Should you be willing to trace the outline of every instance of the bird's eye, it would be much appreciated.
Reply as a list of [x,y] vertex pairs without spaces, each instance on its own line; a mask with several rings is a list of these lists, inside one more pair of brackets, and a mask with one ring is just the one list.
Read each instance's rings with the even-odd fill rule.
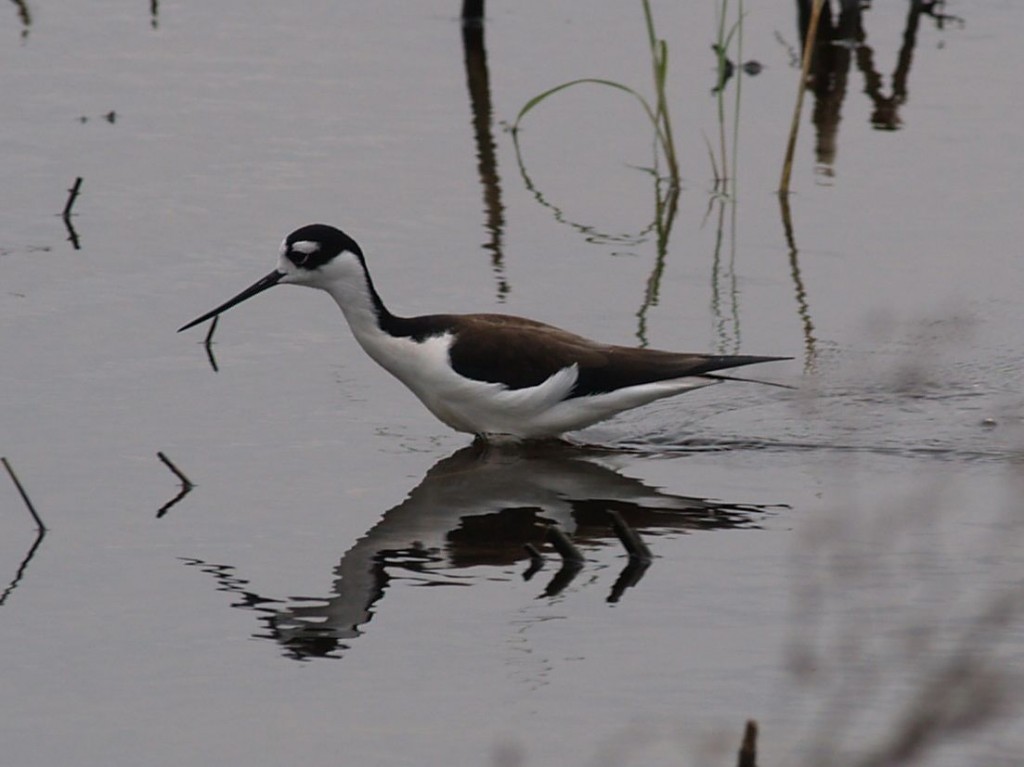
[[286,256],[295,266],[306,269],[311,269],[318,268],[321,264],[321,259],[316,257],[321,251],[321,247],[318,242],[307,240],[299,240],[291,244],[287,249]]
[[310,253],[304,253],[293,250],[289,250],[286,254],[286,256],[296,267],[305,267],[310,257]]

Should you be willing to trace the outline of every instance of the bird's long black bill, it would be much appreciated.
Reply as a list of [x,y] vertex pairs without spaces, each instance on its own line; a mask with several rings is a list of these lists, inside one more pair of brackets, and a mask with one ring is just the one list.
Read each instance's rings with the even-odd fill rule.
[[274,286],[284,277],[283,273],[275,270],[223,304],[181,327],[177,332],[182,332],[216,316],[236,305]]

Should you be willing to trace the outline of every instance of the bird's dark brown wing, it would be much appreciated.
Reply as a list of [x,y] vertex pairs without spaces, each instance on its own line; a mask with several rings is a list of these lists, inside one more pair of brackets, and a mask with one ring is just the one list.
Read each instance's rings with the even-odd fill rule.
[[784,357],[742,355],[710,355],[668,352],[657,350],[613,346],[607,347],[605,364],[598,366],[581,366],[573,396],[582,396],[601,393],[641,384],[687,377],[697,377],[721,370],[764,362],[788,359]]
[[574,364],[578,366],[578,378],[571,396],[586,396],[651,382],[701,375],[724,369],[785,358],[757,356],[724,356],[678,353],[601,344],[546,324],[523,318],[501,315],[485,314],[481,315],[437,315],[415,319],[427,327],[454,329],[455,338],[449,353],[452,366],[458,373],[474,380],[504,384],[511,389],[520,389],[538,385],[557,372]]

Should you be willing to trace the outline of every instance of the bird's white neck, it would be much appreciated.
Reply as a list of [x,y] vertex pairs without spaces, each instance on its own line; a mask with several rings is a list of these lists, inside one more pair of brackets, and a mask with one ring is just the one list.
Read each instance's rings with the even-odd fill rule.
[[365,268],[355,266],[341,279],[334,280],[324,286],[341,309],[355,338],[371,358],[416,391],[417,365],[416,354],[410,355],[416,345],[410,339],[394,335],[395,326],[406,321],[391,314],[380,298]]
[[363,272],[352,279],[340,280],[331,283],[324,288],[334,299],[343,313],[354,335],[365,347],[365,340],[384,332],[381,327],[381,319],[389,314],[377,295],[367,274]]
[[[460,392],[465,388],[464,380],[452,371],[447,357],[452,335],[445,333],[436,333],[418,340],[407,331],[417,320],[397,317],[388,311],[364,271],[360,278],[333,282],[325,287],[340,307],[356,340],[368,355],[412,391],[436,417],[458,430],[474,432],[471,423],[463,421],[447,402],[452,399],[461,400]],[[474,386],[490,386],[485,383]]]

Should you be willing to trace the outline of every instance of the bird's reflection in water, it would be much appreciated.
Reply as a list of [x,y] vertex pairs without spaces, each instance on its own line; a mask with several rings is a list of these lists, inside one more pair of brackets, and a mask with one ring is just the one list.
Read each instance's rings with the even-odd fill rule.
[[[478,566],[508,567],[523,561],[526,578],[545,570],[554,572],[540,595],[551,596],[565,588],[585,563],[560,562],[549,557],[542,568],[525,544],[542,550],[549,525],[558,524],[584,553],[615,542],[608,511],[615,511],[636,531],[653,533],[755,527],[768,506],[730,504],[665,493],[602,464],[601,459],[609,454],[556,442],[499,448],[475,443],[436,463],[403,502],[393,508],[340,558],[327,597],[275,599],[256,593],[233,567],[188,558],[184,561],[215,576],[220,589],[241,596],[232,606],[257,611],[266,631],[255,636],[276,640],[295,659],[339,656],[372,617],[392,578],[406,578],[429,584],[459,583],[472,586],[473,578],[455,571]],[[630,559],[607,598],[613,602],[640,579],[647,566]]]

